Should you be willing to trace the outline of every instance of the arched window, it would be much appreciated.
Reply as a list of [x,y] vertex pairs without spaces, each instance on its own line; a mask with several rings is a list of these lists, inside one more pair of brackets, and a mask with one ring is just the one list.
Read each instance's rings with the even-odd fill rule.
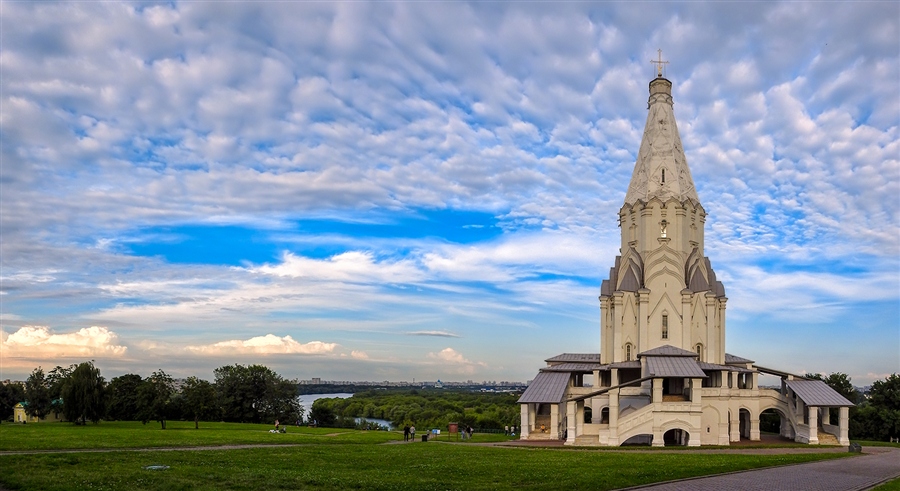
[[584,416],[583,420],[585,424],[589,424],[592,423],[592,408],[589,406],[585,406],[584,409]]
[[609,424],[609,416],[610,412],[609,407],[606,407],[602,408],[601,413],[600,424]]
[[703,361],[702,350],[702,344],[698,343],[695,347],[695,352],[697,353],[699,361]]
[[625,361],[631,361],[632,359],[632,347],[631,343],[626,343],[625,348]]
[[665,312],[662,316],[662,328],[661,333],[662,339],[668,339],[668,316]]

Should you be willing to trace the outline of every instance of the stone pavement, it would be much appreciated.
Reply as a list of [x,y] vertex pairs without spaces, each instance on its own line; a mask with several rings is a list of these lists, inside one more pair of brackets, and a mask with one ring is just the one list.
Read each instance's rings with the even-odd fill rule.
[[730,490],[753,491],[779,491],[783,490],[798,491],[860,491],[869,489],[887,480],[900,476],[900,449],[887,447],[864,447],[863,455],[856,457],[740,472],[676,481],[660,484],[627,488],[631,490],[672,491],[711,491]]

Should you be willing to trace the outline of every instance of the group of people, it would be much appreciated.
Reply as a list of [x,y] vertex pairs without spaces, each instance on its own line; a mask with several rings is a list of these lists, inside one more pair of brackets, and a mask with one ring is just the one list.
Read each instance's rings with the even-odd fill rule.
[[415,426],[406,425],[405,427],[404,425],[404,441],[414,441],[415,437],[415,430],[416,432]]
[[505,433],[505,435],[510,436],[515,436],[516,432],[516,427],[517,426],[514,425],[510,426],[506,426],[504,427]]
[[471,439],[474,432],[474,429],[470,426],[465,426],[460,432],[461,436],[463,440],[470,439]]

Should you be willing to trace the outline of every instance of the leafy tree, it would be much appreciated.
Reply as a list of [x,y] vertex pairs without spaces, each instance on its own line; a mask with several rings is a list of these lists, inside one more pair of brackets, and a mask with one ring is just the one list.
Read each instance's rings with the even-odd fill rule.
[[0,421],[9,419],[13,416],[15,404],[25,401],[25,393],[24,386],[19,383],[12,383],[8,384],[0,384]]
[[63,385],[77,367],[77,364],[73,364],[68,367],[57,366],[47,374],[46,378],[51,400],[54,401],[62,398]]
[[142,377],[137,374],[126,374],[121,376],[113,378],[107,386],[107,418],[115,420],[129,421],[140,420],[138,416],[140,409],[140,388],[143,381]]
[[202,380],[192,376],[187,379],[182,389],[182,393],[184,409],[184,414],[194,417],[195,429],[199,429],[199,420],[202,418],[213,418],[217,416],[219,412],[219,407],[217,403],[217,395],[215,386],[206,380]]
[[74,423],[84,424],[88,420],[97,424],[105,413],[106,394],[105,392],[106,386],[104,378],[100,375],[100,370],[94,366],[92,362],[83,362],[70,371],[61,381],[61,398],[63,402],[63,412],[68,420]]
[[884,437],[896,437],[900,436],[900,375],[895,373],[891,375],[884,380],[879,380],[874,382],[869,393],[869,402],[876,412],[878,421],[880,424],[880,434]]
[[318,399],[313,404],[310,411],[309,419],[318,425],[328,427],[333,426],[336,420],[334,411],[333,411],[329,402],[334,399]]
[[299,403],[296,384],[286,380],[270,369],[261,365],[227,365],[214,370],[216,388],[222,410],[224,420],[238,422],[251,422],[255,423],[270,422],[276,419],[291,421],[302,418],[302,408]]
[[25,387],[25,410],[28,415],[37,417],[42,419],[50,412],[52,401],[47,379],[41,367],[37,367],[26,380]]
[[145,424],[152,420],[158,421],[161,425],[161,429],[166,429],[166,423],[171,403],[172,396],[174,392],[174,383],[173,378],[160,369],[143,381],[139,389],[140,410],[138,415],[140,420]]
[[879,380],[874,382],[869,393],[869,400],[872,405],[877,407],[881,407],[889,410],[900,411],[900,375],[895,373],[891,375],[884,380]]

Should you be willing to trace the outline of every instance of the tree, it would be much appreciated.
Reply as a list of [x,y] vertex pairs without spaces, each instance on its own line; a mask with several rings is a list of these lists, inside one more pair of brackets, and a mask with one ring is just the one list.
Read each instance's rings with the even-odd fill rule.
[[869,393],[869,403],[875,409],[880,426],[880,433],[883,437],[894,438],[900,436],[900,375],[895,373],[891,375],[884,380],[879,380],[874,382]]
[[94,366],[92,362],[83,362],[70,371],[61,382],[61,398],[63,402],[63,412],[68,420],[78,424],[84,424],[88,420],[97,424],[105,413],[106,396],[105,389],[105,380],[101,375],[99,369]]
[[161,429],[166,429],[166,424],[169,408],[174,390],[174,383],[173,378],[160,369],[143,381],[139,390],[140,409],[138,415],[140,420],[145,424],[151,420],[155,420],[161,423]]
[[8,419],[13,416],[15,404],[25,401],[25,393],[24,386],[20,383],[11,383],[7,384],[0,384],[0,421]]
[[126,374],[121,376],[113,378],[107,386],[107,418],[115,420],[129,421],[140,420],[138,416],[140,408],[140,388],[143,381],[142,377],[137,374]]
[[330,399],[319,399],[314,402],[311,408],[309,419],[317,425],[320,426],[332,426],[336,419],[335,414],[330,405]]
[[214,371],[216,388],[222,410],[223,419],[227,421],[260,423],[265,421],[270,422],[276,419],[290,421],[302,418],[303,411],[299,403],[296,384],[286,380],[265,366],[259,365],[244,366],[240,365],[229,365],[218,368]]
[[200,418],[216,417],[219,412],[219,407],[217,403],[217,395],[215,386],[206,380],[202,380],[192,376],[187,379],[182,389],[182,394],[185,411],[185,414],[193,416],[195,424],[195,429],[199,429],[199,422]]
[[75,363],[66,368],[59,366],[57,366],[47,374],[46,379],[50,395],[51,401],[59,400],[62,396],[62,389],[64,384],[71,374],[77,367]]
[[51,409],[51,397],[47,379],[41,367],[37,367],[26,380],[25,387],[25,410],[28,415],[42,419],[47,416]]

